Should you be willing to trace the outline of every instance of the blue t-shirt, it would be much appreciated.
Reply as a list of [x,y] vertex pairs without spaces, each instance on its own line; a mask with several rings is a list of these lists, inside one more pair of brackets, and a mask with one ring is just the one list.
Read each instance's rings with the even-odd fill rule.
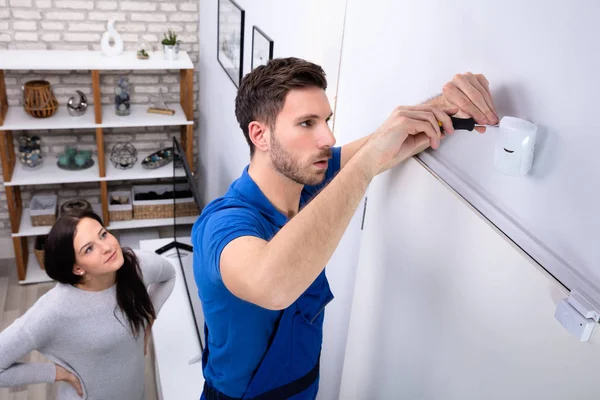
[[[241,397],[246,389],[254,372],[265,352],[277,318],[280,312],[266,309],[238,298],[225,287],[220,272],[220,258],[223,248],[234,239],[244,236],[254,236],[269,241],[289,219],[272,205],[249,175],[247,166],[241,177],[234,181],[225,195],[214,200],[206,206],[192,229],[192,241],[194,249],[193,269],[208,330],[209,359],[204,372],[205,379],[221,392],[231,397]],[[300,207],[302,207],[328,183],[340,169],[341,148],[332,148],[332,154],[323,183],[315,186],[305,186],[301,194]]]

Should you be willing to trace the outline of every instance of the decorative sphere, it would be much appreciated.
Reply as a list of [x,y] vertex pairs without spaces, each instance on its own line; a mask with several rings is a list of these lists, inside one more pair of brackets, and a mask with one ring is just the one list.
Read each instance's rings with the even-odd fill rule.
[[117,142],[113,147],[111,153],[110,159],[115,168],[123,169],[127,169],[132,168],[137,160],[137,150],[131,143],[127,142]]

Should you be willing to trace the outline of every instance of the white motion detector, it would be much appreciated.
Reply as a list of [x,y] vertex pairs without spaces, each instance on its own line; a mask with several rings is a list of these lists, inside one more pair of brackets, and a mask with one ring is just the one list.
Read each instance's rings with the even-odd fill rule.
[[528,121],[512,117],[503,117],[500,123],[495,143],[494,158],[495,167],[501,172],[507,175],[516,176],[522,176],[527,175],[532,166],[537,132],[537,126]]

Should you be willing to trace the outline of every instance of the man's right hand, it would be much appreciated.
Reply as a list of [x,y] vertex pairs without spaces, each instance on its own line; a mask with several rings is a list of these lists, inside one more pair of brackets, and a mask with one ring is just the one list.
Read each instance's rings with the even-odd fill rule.
[[56,382],[61,381],[67,382],[73,386],[77,392],[80,397],[83,397],[83,391],[79,379],[73,374],[61,366],[55,364],[56,370]]
[[394,166],[408,158],[420,149],[429,145],[435,149],[439,147],[442,135],[438,122],[439,121],[443,124],[444,133],[451,134],[454,130],[449,114],[457,113],[457,109],[442,110],[429,105],[417,105],[419,106],[397,107],[380,127],[373,133],[360,151],[367,153],[366,162],[373,164],[368,169],[374,176]]

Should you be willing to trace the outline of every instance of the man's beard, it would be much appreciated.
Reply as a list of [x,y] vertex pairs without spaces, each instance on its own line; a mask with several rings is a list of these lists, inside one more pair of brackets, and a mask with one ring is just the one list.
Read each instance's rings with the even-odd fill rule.
[[[325,177],[326,169],[316,173],[312,168],[312,163],[302,167],[298,161],[294,158],[290,152],[283,148],[275,136],[275,133],[273,132],[270,139],[271,147],[270,155],[272,164],[278,172],[297,183],[310,186],[322,183]],[[331,148],[326,148],[312,161],[314,162],[326,158],[331,158]]]

